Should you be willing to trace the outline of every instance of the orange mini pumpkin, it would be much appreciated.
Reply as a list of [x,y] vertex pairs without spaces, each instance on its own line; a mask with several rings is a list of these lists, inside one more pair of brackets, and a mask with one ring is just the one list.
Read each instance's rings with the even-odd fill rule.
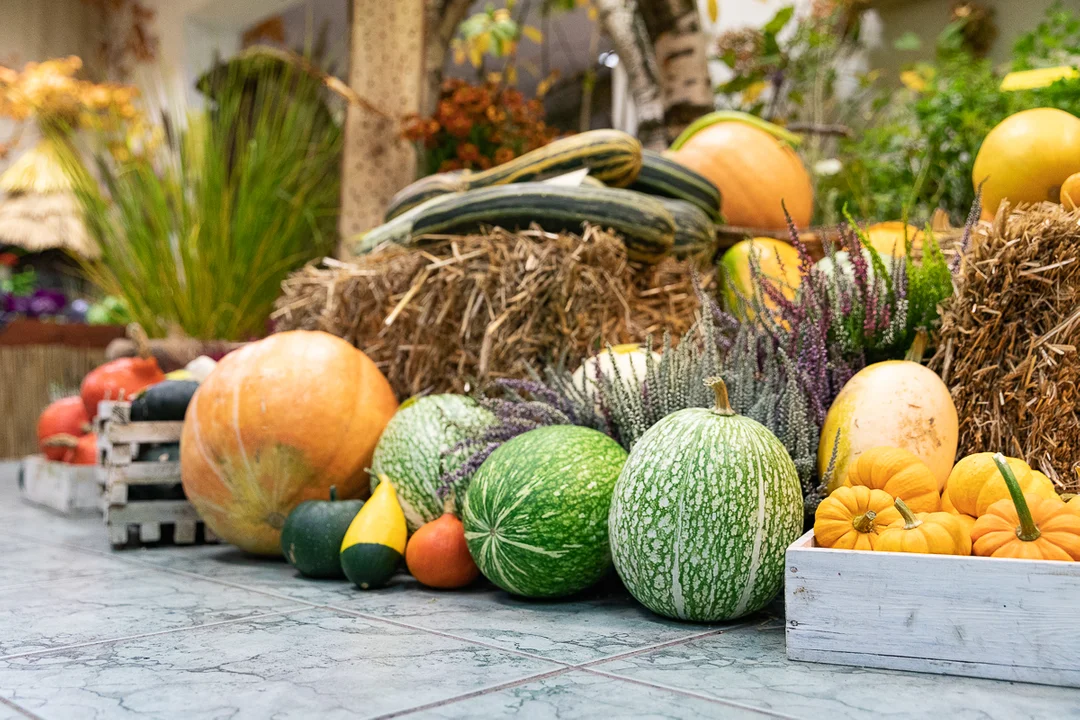
[[408,541],[405,558],[409,571],[420,584],[439,589],[454,589],[466,586],[476,580],[480,572],[469,551],[462,521],[451,512],[454,501],[450,500],[439,518],[421,526]]
[[971,555],[971,540],[964,526],[955,515],[945,512],[913,513],[901,499],[896,498],[895,507],[902,517],[880,532],[874,548],[879,551],[935,554]]
[[894,505],[895,499],[884,491],[863,486],[839,487],[820,503],[815,513],[814,532],[816,545],[829,548],[864,550],[874,550],[880,531],[901,517]]
[[342,498],[364,498],[369,492],[368,470],[377,441],[398,404],[387,380],[367,355],[343,340],[323,332],[293,331],[276,334],[226,355],[193,395],[184,424],[181,445],[181,477],[186,496],[212,531],[222,539],[250,552],[268,555],[280,555],[280,533],[289,512],[302,501],[325,498],[334,485]]
[[901,499],[911,511],[918,513],[937,512],[940,508],[940,495],[937,480],[930,468],[913,453],[903,448],[885,447],[875,447],[864,452],[850,465],[844,482],[845,486],[863,486],[884,491],[896,498]]
[[[948,478],[944,491],[948,498],[949,504],[956,512],[977,518],[984,514],[990,505],[1010,496],[1005,482],[996,467],[993,453],[985,452],[970,455],[962,459],[955,465]],[[1023,492],[1053,499],[1058,495],[1051,481],[1041,473],[1035,474],[1025,461],[1017,458],[1005,458],[1012,469]]]
[[1023,492],[1014,472],[1002,454],[998,453],[993,458],[1011,497],[993,503],[974,525],[971,533],[975,555],[1008,558],[1071,561],[1080,560],[1080,515],[1068,509],[1059,497],[1052,499]]

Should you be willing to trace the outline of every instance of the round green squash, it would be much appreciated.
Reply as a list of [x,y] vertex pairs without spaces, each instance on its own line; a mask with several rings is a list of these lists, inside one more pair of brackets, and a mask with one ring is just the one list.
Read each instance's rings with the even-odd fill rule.
[[364,504],[363,500],[337,500],[335,487],[330,487],[329,501],[311,500],[301,503],[289,513],[281,532],[281,549],[287,561],[303,575],[314,578],[345,578],[340,562],[340,547],[350,524]]
[[802,493],[794,464],[781,442],[764,426],[731,410],[722,380],[710,380],[718,398],[714,409],[690,408],[669,415],[650,428],[635,445],[616,483],[611,506],[609,528],[614,564],[626,587],[637,600],[657,614],[677,619],[704,622],[729,620],[754,612],[768,603],[782,587],[786,547],[800,535],[803,518]]
[[[469,433],[492,423],[495,417],[470,398],[460,395],[443,394],[414,398],[403,403],[384,430],[374,453],[372,464],[372,489],[377,488],[379,475],[387,476],[393,484],[411,534],[423,524],[439,518],[443,514],[444,500],[438,496],[439,479],[444,473],[455,468],[466,459],[464,453],[448,457],[442,457]],[[454,513],[460,515],[461,501],[455,500]]]
[[554,598],[573,594],[599,581],[611,567],[607,520],[613,487],[628,453],[610,437],[591,429],[574,426],[549,426],[531,430],[504,443],[486,460],[469,483],[462,519],[470,552],[484,576],[509,593],[534,598]]

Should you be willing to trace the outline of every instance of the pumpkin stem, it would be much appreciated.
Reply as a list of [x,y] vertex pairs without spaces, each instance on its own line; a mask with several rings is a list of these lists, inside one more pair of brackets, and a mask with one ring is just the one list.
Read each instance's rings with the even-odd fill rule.
[[928,340],[928,335],[926,329],[919,329],[916,334],[915,338],[912,343],[905,356],[905,360],[918,363],[921,363],[925,352]]
[[454,511],[455,505],[455,494],[452,488],[447,494],[443,504],[443,515],[455,515]]
[[337,492],[336,485],[332,485],[329,489],[329,499],[332,503],[337,500]]
[[1035,524],[1025,497],[1012,469],[1007,463],[1006,459],[1000,452],[994,454],[993,459],[1004,479],[1017,512],[1021,524],[1016,528],[1016,534],[1019,539],[1026,542],[1034,541],[1041,536],[1041,532]]
[[144,359],[148,359],[152,355],[148,336],[143,327],[138,322],[132,322],[127,327],[126,331],[129,338],[135,343],[138,357]]
[[730,404],[727,388],[722,378],[718,376],[714,376],[706,379],[705,384],[713,390],[715,395],[715,405],[713,411],[717,414],[725,416],[732,416],[736,414]]
[[864,534],[876,532],[875,521],[877,515],[876,511],[870,510],[865,513],[855,516],[852,521],[852,525],[856,531]]
[[54,447],[75,448],[79,442],[76,436],[66,433],[59,433],[48,437],[41,444],[46,447]]
[[894,502],[894,506],[902,516],[905,522],[904,530],[911,530],[919,527],[922,523],[904,502],[900,498],[896,498]]

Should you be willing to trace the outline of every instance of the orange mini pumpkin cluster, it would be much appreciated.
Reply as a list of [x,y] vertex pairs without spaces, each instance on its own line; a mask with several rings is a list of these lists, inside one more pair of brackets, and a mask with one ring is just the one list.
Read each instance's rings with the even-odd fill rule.
[[819,504],[814,523],[815,541],[821,547],[864,550],[1024,558],[1033,559],[1080,560],[1080,499],[1074,498],[1067,503],[1058,494],[1049,478],[1028,466],[1023,460],[990,453],[978,453],[964,458],[954,466],[940,494],[931,470],[907,449],[880,447],[866,451],[851,465],[844,483]]

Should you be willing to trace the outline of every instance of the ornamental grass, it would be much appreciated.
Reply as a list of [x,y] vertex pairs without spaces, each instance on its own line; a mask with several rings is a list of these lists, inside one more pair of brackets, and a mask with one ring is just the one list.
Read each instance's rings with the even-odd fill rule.
[[1080,491],[1080,365],[1077,354],[1080,343],[1080,210],[1069,211],[1054,203],[1010,207],[1003,202],[991,226],[983,226],[958,274],[956,295],[943,304],[937,351],[930,364],[949,385],[959,415],[959,456],[991,450],[1022,458],[1052,479],[1061,491]]

